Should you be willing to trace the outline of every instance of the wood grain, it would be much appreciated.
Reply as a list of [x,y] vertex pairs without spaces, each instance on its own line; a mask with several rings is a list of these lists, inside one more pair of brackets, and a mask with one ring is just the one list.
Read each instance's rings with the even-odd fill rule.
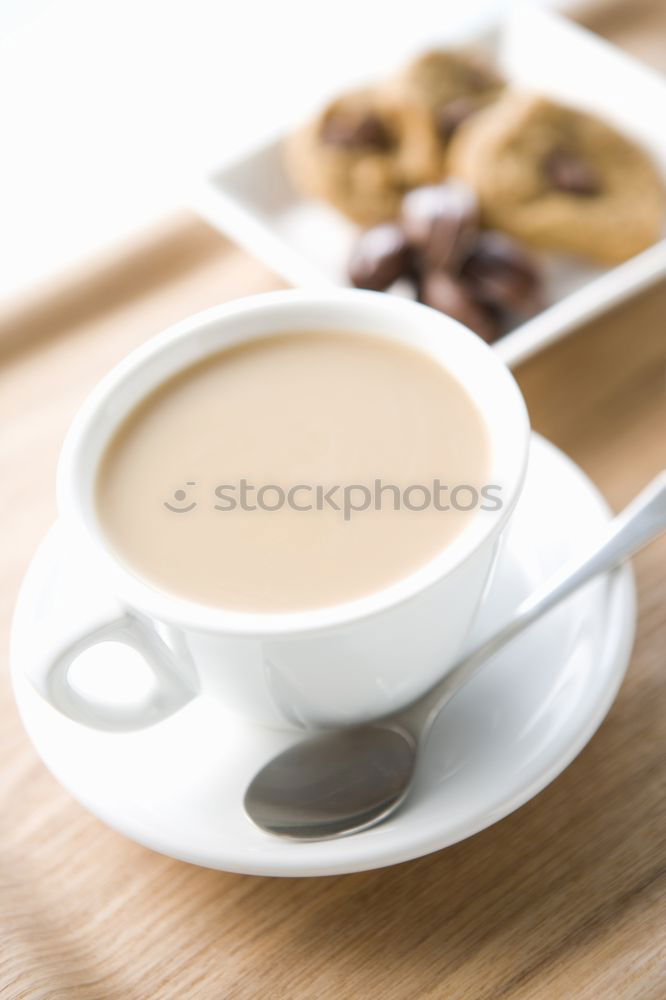
[[[392,868],[350,876],[300,880],[247,877],[198,869],[147,851],[106,828],[69,797],[41,765],[21,728],[11,696],[6,665],[0,678],[0,993],[7,1000],[347,1000],[537,1000],[658,1000],[666,995],[666,539],[638,556],[639,622],[632,664],[617,701],[596,737],[560,778],[519,811],[479,835],[440,853]],[[3,651],[16,590],[34,549],[54,517],[53,480],[56,458],[65,429],[83,397],[110,365],[160,328],[198,309],[244,293],[278,286],[273,276],[188,216],[172,220],[156,238],[74,285],[5,318],[0,382],[0,517],[3,528],[3,557],[0,566],[0,627]],[[666,290],[664,285],[600,320],[523,366],[518,374],[535,426],[579,462],[618,508],[666,462]]]

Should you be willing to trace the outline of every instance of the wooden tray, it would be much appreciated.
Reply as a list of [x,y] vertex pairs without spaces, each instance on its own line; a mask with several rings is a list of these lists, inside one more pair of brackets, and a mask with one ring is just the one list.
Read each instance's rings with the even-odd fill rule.
[[[666,538],[636,559],[640,611],[637,643],[627,680],[605,724],[573,765],[537,798],[494,827],[448,850],[394,868],[346,877],[305,880],[251,878],[197,869],[149,852],[103,826],[69,797],[39,763],[21,728],[4,670],[0,694],[0,997],[53,1000],[128,1000],[265,998],[402,998],[630,1000],[660,996],[666,971],[663,951],[666,800],[663,777],[666,724],[663,654],[666,643]],[[130,349],[175,319],[222,300],[279,285],[272,275],[190,216],[182,216],[87,274],[2,318],[0,384],[3,553],[0,583],[0,627],[5,641],[17,588],[37,542],[54,518],[53,485],[56,458],[65,429],[80,402],[103,372]],[[665,463],[666,397],[664,390],[666,286],[662,284],[517,369],[535,426],[581,464],[618,508]],[[632,4],[632,45],[636,46],[636,11],[646,5]]]

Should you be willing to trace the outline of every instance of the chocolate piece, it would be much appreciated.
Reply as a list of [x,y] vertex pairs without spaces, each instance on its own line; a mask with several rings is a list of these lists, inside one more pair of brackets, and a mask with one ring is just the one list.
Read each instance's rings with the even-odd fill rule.
[[422,253],[425,266],[436,267],[446,270],[456,270],[470,249],[478,227],[478,204],[474,192],[466,185],[456,180],[444,184],[425,186],[412,190],[403,199],[401,217],[403,230],[409,244]]
[[533,257],[511,238],[500,232],[485,231],[480,233],[468,259],[464,263],[461,274],[475,300],[487,306],[526,315],[532,314],[541,307],[541,276]]
[[419,294],[420,301],[457,320],[479,335],[486,343],[491,343],[499,337],[501,332],[497,319],[490,310],[474,301],[472,295],[462,282],[443,271],[436,270],[425,273],[420,283]]
[[472,114],[478,109],[478,101],[468,97],[460,97],[440,106],[435,113],[435,119],[437,131],[443,141],[448,141],[459,126]]
[[374,227],[362,233],[353,249],[349,260],[348,271],[351,282],[357,287],[378,291],[383,291],[399,278],[409,273],[411,269],[411,253],[400,227],[394,223],[385,223]]
[[579,153],[563,148],[556,148],[544,159],[543,166],[546,175],[551,185],[558,190],[575,195],[587,197],[599,194],[601,190],[601,179],[597,171]]
[[324,141],[329,144],[346,148],[370,148],[384,151],[390,149],[393,144],[391,136],[384,123],[378,115],[372,112],[368,112],[363,115],[354,115],[350,113],[344,113],[340,111],[330,115],[324,123],[321,134]]

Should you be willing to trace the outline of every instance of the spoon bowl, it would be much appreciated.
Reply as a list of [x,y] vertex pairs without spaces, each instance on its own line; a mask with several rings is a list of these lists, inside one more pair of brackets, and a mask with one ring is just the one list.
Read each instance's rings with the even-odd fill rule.
[[254,777],[246,792],[244,806],[254,822],[270,833],[298,840],[318,840],[332,838],[359,831],[374,825],[397,808],[406,795],[414,774],[417,752],[415,740],[407,731],[397,726],[367,725],[348,730],[327,731],[289,748],[266,764]]

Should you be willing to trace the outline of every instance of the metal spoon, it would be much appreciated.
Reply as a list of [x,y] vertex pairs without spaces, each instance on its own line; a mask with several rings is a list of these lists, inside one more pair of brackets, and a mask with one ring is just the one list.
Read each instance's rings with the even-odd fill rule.
[[428,692],[410,706],[380,720],[350,729],[325,731],[304,740],[272,759],[258,772],[247,789],[244,802],[246,812],[256,825],[273,834],[299,840],[324,840],[367,829],[385,820],[403,803],[412,785],[419,753],[438,716],[454,695],[509,641],[596,575],[610,570],[666,529],[666,474],[665,470],[619,515],[610,522],[594,549],[578,562],[563,569],[519,605],[509,623],[454,666]]

